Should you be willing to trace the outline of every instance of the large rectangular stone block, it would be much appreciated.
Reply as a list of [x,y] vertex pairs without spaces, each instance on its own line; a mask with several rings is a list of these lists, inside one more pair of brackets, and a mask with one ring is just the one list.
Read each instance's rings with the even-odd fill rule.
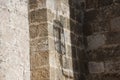
[[33,9],[42,8],[46,8],[46,0],[29,0],[29,9]]
[[89,52],[88,57],[89,55],[88,59],[91,60],[99,61],[110,60],[112,58],[113,59],[119,57],[120,56],[119,52],[120,54],[120,49],[119,51],[120,46],[118,45],[110,45],[112,46],[106,45],[106,47],[103,47],[102,49],[102,47],[98,49],[90,51]]
[[31,54],[33,52],[44,52],[49,50],[49,48],[48,43],[49,45],[48,41],[48,37],[43,37],[41,38],[37,38],[30,41],[30,50]]
[[91,74],[96,73],[103,73],[105,68],[104,67],[104,63],[102,62],[89,62],[88,67],[89,67],[89,71]]
[[31,80],[51,80],[49,79],[50,75],[50,67],[49,66],[45,66],[45,67],[37,69],[32,70],[31,73]]
[[38,22],[39,23],[48,21],[47,20],[47,9],[43,9],[45,8],[41,9],[40,9],[32,11],[29,13],[29,22],[32,23]]
[[46,52],[37,52],[31,53],[30,57],[31,69],[32,70],[38,69],[42,67],[50,65],[49,64],[49,54],[46,50]]
[[110,21],[111,25],[111,30],[114,31],[120,31],[120,17],[116,17],[118,18],[115,18]]
[[117,60],[108,60],[110,61],[105,61],[105,73],[110,74],[120,74],[120,60],[115,61]]
[[109,44],[119,44],[120,42],[120,32],[116,31],[118,32],[110,32],[106,33],[106,43]]
[[95,34],[97,35],[92,35],[87,37],[88,44],[88,48],[89,50],[93,50],[98,48],[104,45],[106,41],[106,38],[104,34]]

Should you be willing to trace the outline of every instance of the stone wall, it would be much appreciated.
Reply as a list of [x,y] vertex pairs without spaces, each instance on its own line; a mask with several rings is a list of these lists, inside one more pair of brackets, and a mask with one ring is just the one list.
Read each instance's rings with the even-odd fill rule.
[[[86,60],[83,58],[85,57],[84,50],[83,39],[84,39],[82,31],[83,19],[84,17],[83,7],[85,3],[84,1],[75,1],[61,0],[30,0],[29,5],[29,16],[30,28],[30,32],[31,54],[31,79],[34,80],[42,80],[46,79],[55,80],[79,80],[80,76],[80,74],[84,77],[84,73],[82,73],[84,70],[84,66],[86,66]],[[81,64],[83,64],[83,66],[79,67]],[[76,4],[78,2],[77,6]],[[79,17],[82,16],[83,16],[83,17]]]
[[29,66],[30,68],[29,59],[29,34],[28,17],[28,1],[26,0],[0,0],[0,80],[30,80],[30,73]]
[[[120,10],[120,0],[28,0],[13,0],[0,0],[0,80],[119,80],[120,78],[120,54],[119,56],[120,50]],[[30,55],[30,60],[29,58]]]
[[87,80],[119,80],[120,78],[120,54],[119,56],[120,50],[120,15],[120,1],[118,0],[86,0],[85,20],[84,31],[84,35],[86,36],[87,40],[87,49],[88,61],[89,73],[87,77]]
[[[120,2],[117,0],[34,0],[36,1],[30,0],[29,9],[29,13],[30,17],[29,18],[30,22],[31,54],[31,76],[32,80],[38,79],[42,80],[46,79],[57,80],[92,80],[99,80],[114,79],[119,80],[119,48],[120,50],[119,41],[120,37],[119,36],[119,24],[120,20],[119,18],[120,6]],[[46,76],[44,75],[47,74]]]
[[84,23],[85,12],[84,14],[85,10],[84,12],[85,6],[85,0],[69,0],[70,12],[70,24],[71,38],[71,42],[72,48],[71,46],[72,54],[72,63],[73,67],[74,77],[72,80],[83,80],[85,79],[85,75],[88,73],[87,66],[87,61],[88,63],[86,56],[87,58],[86,53],[85,44],[84,46],[85,42],[85,38],[83,32],[83,26],[85,22]]

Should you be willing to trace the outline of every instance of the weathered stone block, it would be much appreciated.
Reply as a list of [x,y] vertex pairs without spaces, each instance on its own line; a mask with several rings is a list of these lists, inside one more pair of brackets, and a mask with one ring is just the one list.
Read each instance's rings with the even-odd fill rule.
[[89,72],[92,73],[103,73],[105,68],[104,67],[104,63],[102,62],[89,62],[88,66],[89,68]]
[[109,44],[119,44],[120,42],[120,32],[108,32],[106,35],[106,43]]
[[44,66],[49,65],[49,53],[47,52],[33,52],[35,53],[31,53],[30,57],[31,69],[32,70],[38,69]]
[[34,23],[37,22],[41,23],[42,22],[46,22],[47,20],[47,9],[38,9],[38,10],[30,12],[29,15],[29,19],[30,23]]
[[46,0],[29,0],[29,7],[30,9],[41,8],[46,8]]
[[29,0],[29,8],[32,9],[36,8],[37,6],[37,0]]
[[111,25],[111,30],[114,31],[120,31],[120,17],[116,17],[118,18],[115,18],[110,21]]
[[111,60],[109,61],[105,61],[105,73],[110,74],[120,74],[120,64],[119,60],[115,61],[117,60],[113,61],[115,60]]
[[31,80],[49,80],[50,74],[50,70],[49,72],[50,68],[48,67],[45,67],[37,69],[31,71]]
[[106,39],[105,35],[101,34],[96,34],[98,35],[92,35],[87,37],[88,45],[88,49],[91,50],[96,49],[104,45],[106,40]]
[[44,38],[39,38],[31,40],[30,44],[31,44],[30,48],[31,47],[30,49],[31,53],[34,52],[43,52],[48,51],[49,48],[48,43],[48,37],[42,37]]

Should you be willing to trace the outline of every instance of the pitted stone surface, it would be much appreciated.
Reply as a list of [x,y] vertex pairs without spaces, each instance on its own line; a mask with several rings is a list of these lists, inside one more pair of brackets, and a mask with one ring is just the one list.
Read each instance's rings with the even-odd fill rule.
[[89,62],[89,72],[92,73],[100,73],[104,72],[104,63],[102,62]]
[[30,80],[30,74],[29,53],[29,34],[28,17],[28,10],[27,5],[28,7],[28,1],[26,0],[0,0],[0,33],[0,75],[0,80]]
[[[120,11],[120,0],[0,0],[0,80],[120,80],[120,40]],[[30,60],[29,58],[30,55]]]

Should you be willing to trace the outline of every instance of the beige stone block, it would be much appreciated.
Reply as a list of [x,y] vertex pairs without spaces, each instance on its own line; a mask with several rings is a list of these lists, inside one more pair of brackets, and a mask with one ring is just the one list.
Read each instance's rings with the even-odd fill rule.
[[37,0],[29,0],[29,8],[32,9],[36,8],[38,5]]
[[39,24],[35,25],[37,24],[30,25],[30,30],[29,28],[30,34],[30,38],[43,37],[48,36],[48,27],[47,23],[40,23],[42,24]]
[[29,8],[31,9],[42,8],[46,8],[46,0],[29,0]]
[[42,67],[44,68],[36,69],[32,70],[31,73],[31,80],[49,80],[50,74],[49,68],[50,69],[49,67]]
[[30,41],[30,46],[31,44],[30,49],[31,54],[33,52],[44,52],[49,50],[49,48],[48,43],[49,45],[48,41],[48,37],[45,37],[41,38],[37,38]]
[[38,69],[41,67],[46,66],[44,65],[49,65],[49,53],[47,52],[34,52],[36,53],[32,53],[30,56],[31,70]]
[[48,44],[48,39],[50,38],[46,37],[39,37],[41,38],[37,37],[39,38],[31,39],[30,44],[31,46],[35,46],[39,44]]
[[36,52],[43,52],[48,51],[48,44],[39,44],[35,46],[31,46],[30,49],[30,51],[31,53]]
[[29,19],[30,23],[33,23],[38,22],[38,23],[42,22],[46,22],[47,20],[47,9],[40,9],[33,11],[29,13]]

